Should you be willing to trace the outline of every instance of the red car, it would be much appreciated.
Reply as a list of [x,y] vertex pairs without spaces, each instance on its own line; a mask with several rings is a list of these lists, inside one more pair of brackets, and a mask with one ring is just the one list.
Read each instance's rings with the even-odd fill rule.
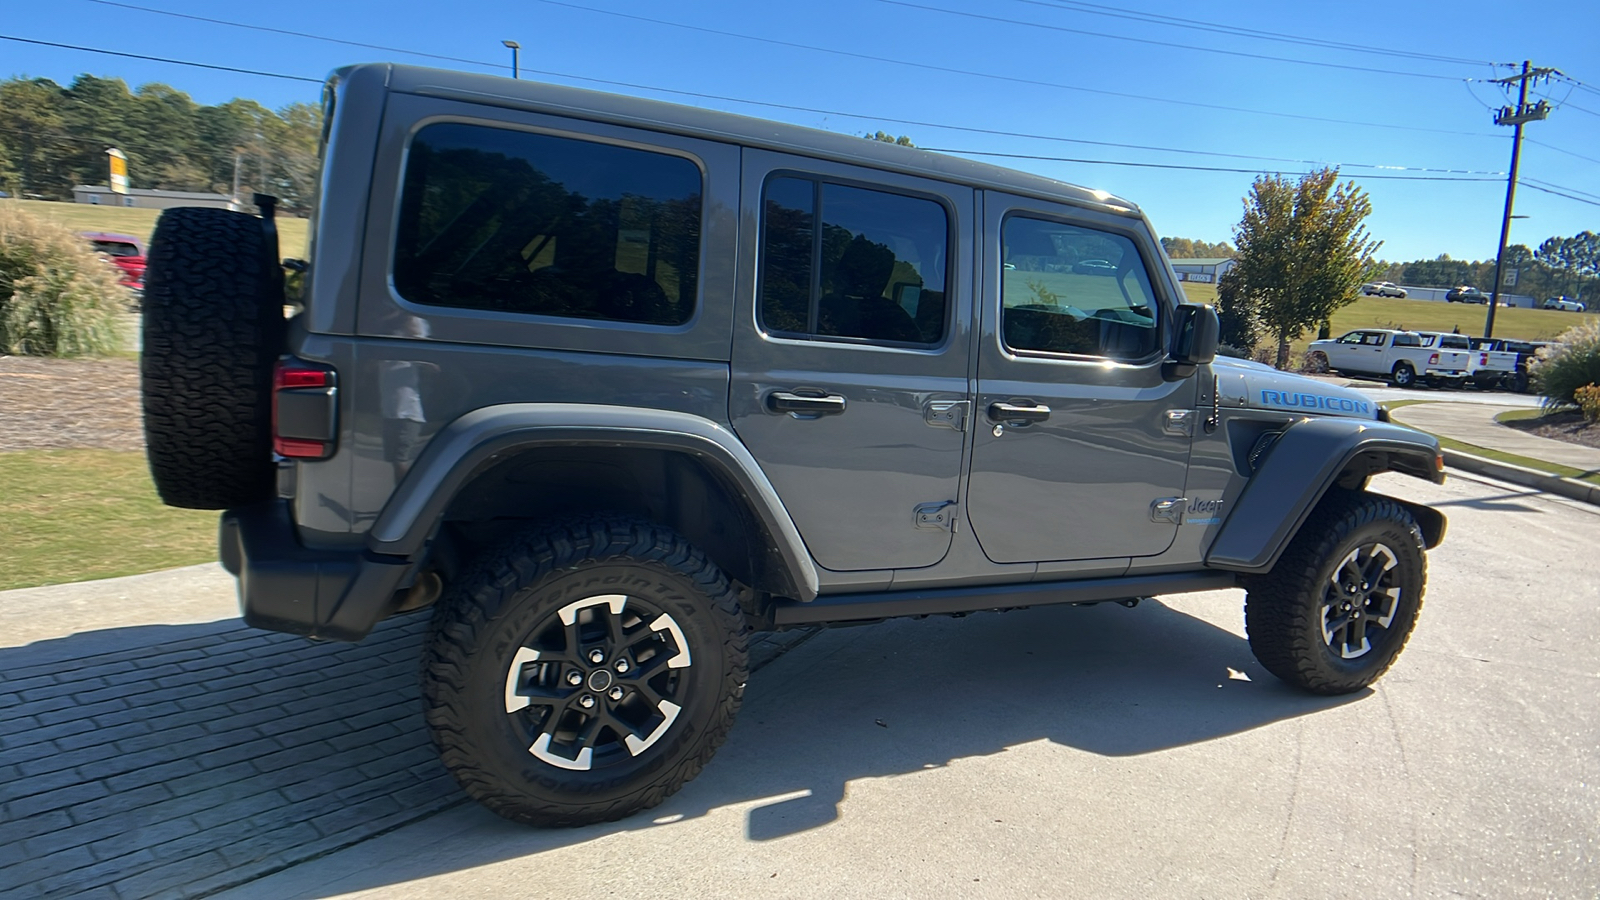
[[107,256],[121,271],[122,276],[119,283],[133,291],[143,291],[146,260],[144,245],[141,240],[131,235],[114,233],[86,232],[78,235],[90,242],[94,250]]

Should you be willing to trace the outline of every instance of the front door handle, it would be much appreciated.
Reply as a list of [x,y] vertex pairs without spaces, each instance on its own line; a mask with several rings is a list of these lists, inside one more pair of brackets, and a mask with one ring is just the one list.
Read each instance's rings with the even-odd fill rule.
[[779,391],[769,395],[767,399],[768,408],[775,412],[793,413],[804,416],[813,416],[842,414],[846,408],[846,397],[839,395],[812,396]]
[[989,406],[988,413],[991,420],[998,422],[1039,422],[1047,420],[1050,416],[1051,410],[1048,406],[1040,404],[1022,405],[1003,402],[994,402]]

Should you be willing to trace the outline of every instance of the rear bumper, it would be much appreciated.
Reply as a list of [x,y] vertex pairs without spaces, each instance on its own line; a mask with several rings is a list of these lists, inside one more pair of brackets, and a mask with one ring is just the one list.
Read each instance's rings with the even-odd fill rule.
[[358,641],[397,607],[397,592],[411,574],[414,564],[408,559],[359,551],[310,550],[299,543],[287,503],[279,500],[226,511],[219,522],[219,554],[224,568],[238,578],[241,613],[248,626],[340,641]]

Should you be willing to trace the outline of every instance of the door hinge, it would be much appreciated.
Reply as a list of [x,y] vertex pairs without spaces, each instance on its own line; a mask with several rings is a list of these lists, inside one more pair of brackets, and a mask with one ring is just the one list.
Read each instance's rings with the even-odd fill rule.
[[943,400],[928,402],[924,409],[924,422],[932,427],[947,427],[960,432],[964,432],[969,409],[969,400]]
[[958,519],[956,514],[958,505],[955,501],[942,501],[920,504],[914,508],[914,523],[916,528],[928,530],[946,530],[952,533],[956,533]]
[[1187,502],[1187,498],[1158,498],[1152,502],[1150,512],[1151,520],[1157,522],[1167,522],[1173,524],[1180,524],[1183,511]]

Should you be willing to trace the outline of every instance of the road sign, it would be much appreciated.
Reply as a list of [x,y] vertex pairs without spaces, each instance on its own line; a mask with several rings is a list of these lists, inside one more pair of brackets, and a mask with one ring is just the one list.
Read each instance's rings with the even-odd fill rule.
[[128,191],[129,183],[127,173],[127,158],[118,148],[111,148],[106,151],[109,158],[109,184],[112,192],[125,195]]

